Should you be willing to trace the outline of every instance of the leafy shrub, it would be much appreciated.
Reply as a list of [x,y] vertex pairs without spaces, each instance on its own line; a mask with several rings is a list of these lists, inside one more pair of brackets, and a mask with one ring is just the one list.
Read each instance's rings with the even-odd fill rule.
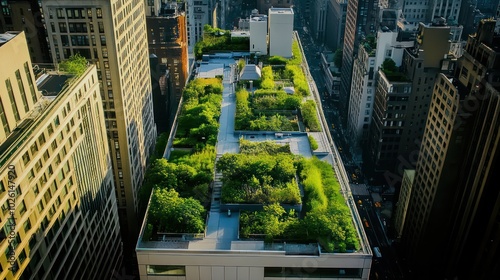
[[288,63],[288,59],[285,58],[280,56],[271,56],[270,58],[269,56],[268,63],[271,65],[286,65]]
[[288,76],[293,80],[293,82],[296,92],[300,93],[303,96],[307,96],[310,94],[309,89],[309,87],[305,76],[300,66],[296,65],[292,65],[288,64],[285,68],[286,74]]
[[290,148],[289,144],[281,145],[271,141],[254,142],[240,138],[240,153],[243,154],[255,155],[256,154],[262,154],[275,155],[281,153],[290,153]]
[[149,210],[148,221],[156,227],[156,232],[185,233],[199,233],[204,231],[205,223],[205,210],[198,200],[191,198],[181,198],[175,190],[159,189],[155,189],[152,196]]
[[316,240],[321,244],[324,250],[332,252],[344,252],[348,250],[359,249],[359,241],[352,221],[350,212],[340,192],[340,186],[336,178],[331,165],[315,157],[310,159],[301,159],[298,166],[301,180],[305,190],[306,210],[304,218],[300,219],[292,211],[288,214],[281,206],[274,204],[265,206],[263,211],[253,212],[247,212],[243,211],[240,215],[240,236],[244,238],[258,237],[258,235],[265,235],[265,241],[270,242],[276,238],[285,238],[300,242],[310,242]]
[[310,135],[311,136],[308,136],[309,141],[311,149],[311,150],[315,151],[314,150],[318,149],[318,147],[319,147],[317,142],[315,138],[314,137]]
[[86,71],[88,62],[87,62],[86,58],[82,56],[78,53],[77,53],[73,55],[72,55],[66,60],[63,61],[59,63],[59,71],[67,72],[78,76],[82,74]]
[[213,78],[211,79],[196,79],[190,82],[183,91],[183,95],[184,101],[182,105],[182,112],[178,119],[178,124],[173,146],[177,147],[194,148],[198,150],[202,149],[206,144],[211,145],[215,145],[219,126],[218,120],[221,112],[222,92],[222,83],[220,79]]
[[274,79],[272,70],[271,66],[264,66],[261,73],[261,80],[260,87],[263,89],[273,89],[275,85],[274,83]]
[[298,204],[301,202],[300,193],[295,179],[296,169],[293,156],[288,154],[267,155],[265,154],[254,155],[238,154],[224,154],[218,161],[216,166],[217,170],[223,174],[223,184],[221,197],[223,203],[259,203],[263,204],[276,203],[283,203]]
[[273,238],[282,236],[290,223],[297,219],[296,215],[294,211],[286,212],[283,207],[278,204],[273,204],[269,205],[266,205],[262,211],[251,212],[247,211],[242,211],[240,215],[240,237],[244,238],[248,238],[255,234],[262,234],[266,235],[266,240],[271,242]]
[[321,131],[321,129],[316,109],[316,105],[314,101],[312,100],[308,100],[302,104],[301,108],[301,112],[304,125],[311,131]]

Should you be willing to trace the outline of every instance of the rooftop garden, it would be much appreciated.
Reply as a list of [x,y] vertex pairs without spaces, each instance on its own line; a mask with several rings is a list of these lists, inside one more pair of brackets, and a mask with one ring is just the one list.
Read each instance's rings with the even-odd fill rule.
[[222,94],[223,89],[221,79],[215,78],[209,79],[196,79],[190,82],[185,88],[183,92],[183,102],[180,115],[178,117],[178,124],[174,142],[173,144],[174,148],[184,148],[197,150],[201,149],[206,145],[210,145],[214,146],[216,142],[219,125],[219,118],[221,110]]
[[210,205],[210,184],[213,180],[215,163],[215,146],[219,124],[220,109],[222,98],[222,84],[221,79],[213,79],[197,79],[190,82],[183,91],[183,98],[182,113],[179,117],[177,131],[174,142],[174,148],[168,160],[161,157],[161,151],[165,144],[164,136],[160,136],[157,142],[157,150],[155,158],[147,169],[144,182],[140,192],[141,201],[147,201],[151,194],[148,218],[144,240],[155,239],[155,235],[160,232],[179,233],[203,233],[206,213]]
[[365,50],[368,54],[370,56],[374,56],[376,52],[376,40],[375,36],[371,35],[370,35],[366,37],[361,43]]
[[198,41],[195,45],[194,50],[195,55],[197,59],[201,59],[203,54],[208,53],[212,51],[249,51],[249,38],[231,38],[231,32],[228,30],[218,29],[206,24],[204,28],[203,40]]
[[223,174],[223,184],[221,198],[221,203],[260,204],[282,203],[295,205],[302,203],[296,177],[296,169],[294,157],[289,151],[289,147],[268,142],[252,143],[246,140],[240,140],[243,147],[240,154],[224,154],[217,162],[216,168]]
[[294,159],[294,164],[305,192],[305,206],[301,214],[291,210],[285,210],[279,203],[272,201],[264,206],[262,211],[242,211],[240,215],[240,238],[264,239],[269,242],[280,240],[303,243],[312,242],[318,242],[326,252],[342,252],[359,249],[359,241],[352,221],[350,212],[340,192],[340,186],[336,178],[331,165],[314,157],[310,159],[300,158]]
[[58,66],[59,67],[59,71],[65,72],[79,76],[85,72],[87,68],[88,63],[86,58],[82,56],[78,53],[76,53],[65,60],[60,62]]
[[382,64],[381,69],[382,71],[389,81],[394,82],[407,82],[411,81],[404,73],[400,72],[399,67],[397,67],[395,62],[391,59],[390,58],[386,58]]
[[[205,228],[206,213],[210,206],[211,196],[210,185],[213,181],[215,168],[222,174],[221,202],[227,204],[258,204],[261,210],[253,211],[240,210],[239,235],[240,240],[253,239],[275,242],[319,243],[323,250],[329,252],[343,252],[359,249],[360,245],[349,209],[340,191],[340,187],[331,165],[315,157],[307,159],[290,153],[290,145],[268,141],[256,142],[240,139],[240,154],[225,154],[215,163],[217,137],[222,98],[222,83],[220,79],[195,79],[186,86],[183,93],[183,102],[171,153],[169,159],[155,158],[147,170],[140,197],[150,200],[148,218],[142,241],[157,240],[161,233],[202,233]],[[263,130],[278,131],[299,130],[299,117],[309,131],[321,131],[314,101],[307,99],[309,92],[307,81],[301,67],[302,60],[298,44],[294,42],[292,59],[277,57],[261,58],[265,65],[262,70],[262,78],[256,84],[260,87],[252,93],[241,87],[236,91],[236,109],[235,130]],[[219,29],[210,29],[210,36],[216,37],[225,36]],[[318,143],[309,136],[311,150],[318,149]],[[293,85],[295,91],[291,93],[285,91],[286,85]],[[286,207],[290,205],[304,205],[300,208]],[[158,142],[164,145],[165,140],[161,136]],[[239,62],[238,68],[242,68],[244,64]],[[158,147],[157,156],[163,150]]]
[[[309,87],[305,76],[300,65],[302,60],[298,44],[295,40],[292,47],[293,57],[289,59],[277,56],[273,56],[263,60],[265,65],[262,69],[260,80],[254,81],[254,85],[257,89],[251,93],[247,89],[246,81],[240,81],[238,90],[236,93],[236,111],[235,130],[241,130],[264,131],[299,131],[299,115],[297,114],[300,110],[303,123],[308,131],[320,131],[319,120],[317,116],[315,103],[312,100],[304,101],[305,97],[309,96]],[[292,87],[294,91],[293,94],[284,90],[288,86]],[[238,63],[241,70],[243,63]]]

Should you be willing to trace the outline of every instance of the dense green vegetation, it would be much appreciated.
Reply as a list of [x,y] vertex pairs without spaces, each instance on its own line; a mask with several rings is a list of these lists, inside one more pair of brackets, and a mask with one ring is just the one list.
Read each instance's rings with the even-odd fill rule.
[[268,58],[267,62],[271,65],[286,65],[288,63],[288,59],[285,58],[280,56],[272,56]]
[[302,57],[298,43],[295,39],[292,43],[292,54],[293,56],[288,62],[289,65],[301,65],[302,63]]
[[206,146],[203,150],[190,154],[185,155],[169,161],[163,158],[155,159],[150,165],[147,171],[140,193],[142,201],[147,200],[151,192],[155,188],[166,188],[175,190],[183,197],[194,197],[204,205],[208,206],[209,200],[209,185],[213,179],[213,175],[215,155],[215,147],[211,146]]
[[191,198],[182,198],[174,189],[155,189],[151,198],[148,220],[149,224],[153,225],[153,233],[159,232],[176,233],[199,233],[204,231],[205,223],[205,210],[198,200]]
[[318,149],[318,147],[319,147],[317,142],[315,138],[313,136],[309,135],[308,137],[311,149],[311,150],[315,151],[314,150]]
[[[151,203],[149,210],[147,228],[148,234],[154,235],[157,231],[178,232],[192,232],[197,233],[203,230],[205,217],[204,207],[209,207],[210,197],[209,186],[213,179],[215,160],[215,145],[218,131],[221,101],[222,101],[222,84],[220,79],[196,79],[189,83],[184,90],[183,97],[182,113],[179,117],[179,121],[173,150],[169,160],[162,158],[168,135],[160,135],[157,141],[156,151],[151,163],[146,172],[145,177],[140,193],[140,199],[144,202],[148,200],[152,192]],[[179,212],[184,212],[186,208],[193,208],[181,217],[177,216]],[[167,205],[174,203],[172,208]]]
[[272,141],[253,142],[242,138],[240,140],[240,154],[247,154],[252,155],[261,154],[276,155],[282,153],[290,153],[290,148],[289,144],[282,145],[275,143]]
[[340,192],[340,185],[336,179],[331,165],[314,157],[310,159],[303,159],[299,161],[298,167],[300,178],[305,190],[305,216],[300,219],[294,211],[286,212],[280,205],[270,205],[262,211],[241,213],[240,227],[240,235],[245,238],[257,234],[265,235],[265,239],[269,241],[273,239],[281,238],[303,242],[318,241],[325,250],[332,252],[336,251],[343,252],[359,248],[359,243],[349,210]]
[[241,211],[240,216],[240,230],[239,234],[241,238],[247,238],[263,236],[266,241],[271,242],[275,238],[281,237],[285,234],[285,230],[289,227],[290,224],[297,222],[297,217],[294,211],[285,211],[283,207],[276,203],[268,205],[265,205],[262,211],[251,212],[249,211]]
[[304,125],[308,128],[309,131],[321,131],[321,127],[319,121],[316,109],[316,105],[314,101],[312,100],[308,100],[302,104],[301,108],[301,112]]
[[390,58],[386,58],[382,64],[381,68],[388,80],[392,82],[405,82],[410,81],[405,74],[399,71],[399,67],[397,67],[395,61]]
[[223,184],[221,196],[221,202],[226,203],[271,204],[274,203],[301,204],[300,193],[295,179],[296,171],[294,156],[289,154],[280,153],[274,155],[258,154],[260,155],[237,154],[224,154],[217,162],[216,169],[223,174]]
[[249,38],[231,38],[231,32],[228,30],[223,30],[218,28],[214,28],[209,25],[205,25],[203,39],[199,41],[195,44],[194,51],[196,59],[201,59],[203,54],[206,54],[212,51],[249,51]]
[[273,72],[271,66],[266,66],[262,68],[261,75],[261,80],[260,87],[263,89],[274,89],[275,85],[274,83],[274,79]]
[[82,56],[78,53],[72,55],[66,60],[60,62],[59,65],[59,71],[66,72],[79,76],[85,72],[87,68],[88,63],[86,58]]
[[297,121],[293,112],[300,104],[301,98],[296,95],[290,95],[281,90],[258,90],[254,92],[254,96],[252,98],[249,92],[243,89],[239,89],[236,93],[236,105],[235,130],[274,131],[294,131],[298,130]]
[[174,142],[173,143],[174,147],[201,149],[206,145],[215,145],[217,138],[219,123],[220,109],[222,98],[222,91],[223,89],[221,80],[216,78],[210,79],[196,79],[190,82],[183,91],[183,100],[182,111],[178,118],[178,124]]
[[308,96],[310,93],[308,84],[305,76],[300,66],[298,65],[286,65],[285,70],[287,78],[288,76],[293,81],[295,92],[300,94],[302,96]]

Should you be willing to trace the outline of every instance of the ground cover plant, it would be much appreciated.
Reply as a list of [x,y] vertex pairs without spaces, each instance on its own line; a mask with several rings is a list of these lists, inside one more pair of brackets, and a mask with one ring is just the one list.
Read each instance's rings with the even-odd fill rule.
[[209,79],[196,79],[190,82],[185,88],[183,92],[183,101],[181,114],[178,117],[178,122],[177,129],[173,145],[174,148],[193,148],[196,150],[202,149],[204,145],[215,145],[219,126],[219,118],[221,110],[222,92],[223,89],[221,80],[217,78]]
[[262,235],[266,241],[280,239],[299,242],[318,242],[326,252],[342,252],[359,249],[359,242],[349,209],[340,192],[340,186],[330,165],[314,157],[310,159],[303,158],[299,161],[298,168],[300,182],[303,186],[305,193],[303,213],[296,213],[292,211],[285,211],[280,205],[272,204],[265,207],[263,211],[246,211],[241,213],[240,226],[240,236],[244,239]]
[[217,162],[216,166],[217,170],[223,174],[223,185],[221,193],[221,203],[259,204],[286,203],[284,204],[301,204],[300,194],[296,179],[296,169],[294,157],[292,154],[279,153],[274,155],[266,154],[224,154]]

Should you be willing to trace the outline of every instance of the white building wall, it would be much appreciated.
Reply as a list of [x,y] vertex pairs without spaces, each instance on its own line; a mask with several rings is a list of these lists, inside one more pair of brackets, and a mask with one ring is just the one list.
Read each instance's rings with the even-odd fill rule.
[[[262,280],[283,279],[285,278],[264,277],[264,267],[291,267],[300,268],[304,271],[312,270],[316,268],[357,268],[361,269],[361,277],[356,279],[368,279],[372,260],[370,255],[357,253],[327,254],[323,254],[319,256],[293,256],[287,255],[283,252],[269,251],[232,251],[227,253],[217,252],[219,253],[188,250],[168,250],[159,248],[157,249],[137,249],[137,257],[139,268],[140,280],[193,280]],[[186,276],[170,276],[148,275],[147,270],[147,265],[163,265],[186,266]],[[324,279],[338,279],[336,278],[321,278]],[[306,278],[310,280],[316,278]]]
[[270,8],[269,11],[269,55],[274,56],[281,56],[287,58],[292,57],[292,44],[293,30],[294,14],[292,8]]
[[250,20],[250,52],[253,53],[258,52],[262,55],[268,55],[267,44],[267,32],[268,26],[267,17],[257,17]]

